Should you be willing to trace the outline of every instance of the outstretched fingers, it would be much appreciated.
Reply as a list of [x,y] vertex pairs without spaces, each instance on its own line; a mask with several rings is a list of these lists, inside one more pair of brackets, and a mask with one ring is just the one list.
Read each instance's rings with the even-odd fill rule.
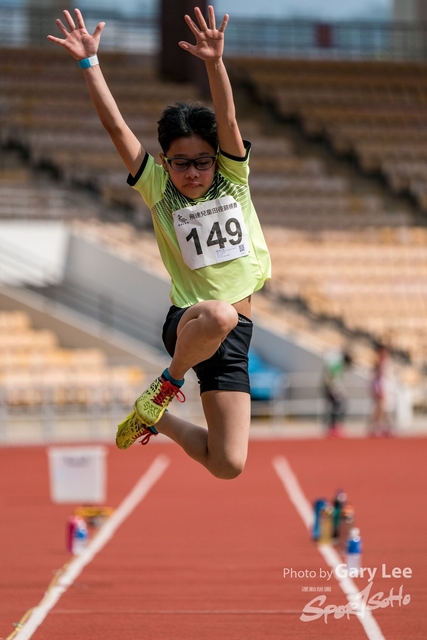
[[[207,30],[207,24],[203,15],[199,7],[195,7],[194,11],[199,24],[201,30]],[[211,19],[211,15],[209,13],[209,19]],[[214,9],[211,7],[209,7],[209,9]]]
[[51,41],[60,45],[64,46],[70,33],[69,31],[59,18],[55,20],[56,24],[58,28],[62,33],[65,37],[65,39],[63,39],[50,35],[47,36],[47,39]]
[[92,35],[93,35],[94,38],[99,39],[103,30],[105,26],[105,22],[100,22],[102,23],[98,23]]
[[86,29],[83,17],[80,10],[76,8],[75,10],[76,20],[79,28],[82,29]]
[[76,29],[76,27],[73,19],[71,15],[68,10],[64,10],[63,13],[68,24],[70,30],[72,31]]
[[[68,10],[64,10],[63,13],[66,21],[68,25],[68,29],[60,19],[56,19],[56,23],[60,31],[66,36],[71,32],[77,29],[81,29],[86,30],[86,29],[83,17],[79,9],[75,9],[75,14],[76,16],[77,28],[73,18]],[[51,40],[53,37],[50,37]],[[97,28],[98,30],[99,24]]]
[[51,35],[49,35],[48,34],[47,39],[55,43],[62,45],[66,41]]
[[[69,32],[65,25],[64,25],[60,19],[56,19],[55,22],[58,28],[64,35],[65,36],[67,36]],[[50,39],[54,38],[52,37],[54,36],[49,36]],[[54,39],[56,40],[56,41],[61,39],[58,38]]]
[[222,56],[223,50],[224,32],[228,22],[229,16],[226,14],[223,19],[220,28],[217,30],[214,8],[210,5],[208,8],[208,16],[206,21],[199,7],[194,8],[195,22],[189,15],[185,15],[185,21],[194,36],[196,41],[195,45],[182,41],[178,43],[180,47],[186,50],[205,61],[217,59]]
[[[75,25],[70,13],[65,9],[63,12],[65,19],[68,24],[69,29],[65,26],[63,22],[59,18],[55,20],[57,27],[66,38],[70,32],[76,29]],[[48,40],[62,44],[64,41],[60,39],[53,36],[48,36]]]
[[[210,29],[214,31],[216,30],[216,20],[214,8],[211,4],[208,8],[209,29]],[[218,29],[219,32],[223,33],[225,30],[228,23],[229,18],[229,14],[225,14],[221,24],[219,28]],[[206,29],[206,23],[204,22]],[[199,8],[198,12],[199,11],[201,13]]]
[[75,18],[73,18],[70,12],[66,10],[63,12],[64,18],[64,22],[59,19],[56,20],[56,25],[63,35],[63,39],[50,35],[46,36],[49,40],[66,48],[73,57],[78,60],[88,57],[95,54],[97,50],[102,32],[105,26],[105,22],[99,22],[91,36],[88,32],[80,9],[75,9]]
[[227,14],[225,14],[222,22],[218,30],[219,32],[224,33],[225,29],[226,29],[229,19],[229,15]]
[[[217,30],[216,25],[216,21],[214,9],[211,4],[208,8],[208,17],[209,27],[199,7],[195,7],[194,11],[199,25],[199,27],[189,15],[185,15],[185,20],[190,29],[195,36],[197,38],[200,33],[208,31],[208,30],[215,31]],[[225,14],[221,24],[218,30],[219,32],[224,33],[229,19],[229,15]]]
[[189,15],[185,15],[185,20],[188,26],[192,32],[195,36],[197,38],[200,33],[200,30]]
[[215,30],[216,28],[216,22],[214,9],[212,5],[209,5],[208,10],[209,27],[211,30]]

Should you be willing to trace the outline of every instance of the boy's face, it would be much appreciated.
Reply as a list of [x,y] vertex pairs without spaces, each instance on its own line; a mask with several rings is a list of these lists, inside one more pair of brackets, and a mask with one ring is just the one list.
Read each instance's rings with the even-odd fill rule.
[[[165,158],[164,153],[159,154],[165,169],[169,174],[171,180],[175,187],[185,196],[190,199],[196,199],[205,195],[211,186],[213,181],[217,165],[216,160],[211,168],[207,169],[196,169],[194,163],[184,170],[176,170],[172,168]],[[172,143],[166,154],[167,158],[180,158],[190,160],[194,160],[209,156],[216,156],[216,150],[208,143],[198,136],[176,138]]]

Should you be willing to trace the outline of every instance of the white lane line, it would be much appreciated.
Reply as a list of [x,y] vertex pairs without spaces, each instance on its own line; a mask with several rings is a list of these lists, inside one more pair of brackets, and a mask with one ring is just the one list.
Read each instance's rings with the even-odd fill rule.
[[117,615],[191,615],[276,615],[302,614],[300,610],[215,610],[146,610],[142,609],[134,610],[120,610],[119,614],[116,610],[97,610],[54,610],[51,615],[81,615],[85,614],[92,615],[109,615],[107,614]]
[[[293,472],[286,458],[282,456],[276,456],[272,462],[273,466],[283,485],[287,493],[290,500],[296,509],[308,530],[312,527],[314,520],[313,508],[303,492],[297,478]],[[386,640],[378,624],[370,611],[365,609],[362,616],[356,616],[360,622],[369,640]],[[359,589],[351,578],[338,578],[334,570],[334,574],[349,602],[357,602],[357,597],[359,593]],[[328,565],[333,569],[339,564],[342,564],[342,560],[336,551],[328,545],[318,545],[318,549]]]
[[287,492],[290,500],[295,507],[307,529],[310,530],[314,523],[314,516],[312,506],[307,499],[301,488],[298,480],[287,461],[283,456],[278,456],[273,459],[273,465]]
[[153,486],[161,477],[169,464],[169,460],[166,456],[160,455],[155,460],[115,511],[90,542],[81,555],[75,557],[67,566],[64,572],[53,586],[48,590],[39,605],[34,608],[26,621],[15,635],[13,640],[29,640],[64,593],[70,587],[86,565],[88,565],[114,535],[116,531],[145,497]]

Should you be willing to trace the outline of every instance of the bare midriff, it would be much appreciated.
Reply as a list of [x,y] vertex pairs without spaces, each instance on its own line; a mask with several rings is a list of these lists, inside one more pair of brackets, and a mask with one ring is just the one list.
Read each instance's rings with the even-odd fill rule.
[[251,296],[248,297],[234,304],[233,305],[233,306],[239,314],[243,315],[248,318],[251,318]]

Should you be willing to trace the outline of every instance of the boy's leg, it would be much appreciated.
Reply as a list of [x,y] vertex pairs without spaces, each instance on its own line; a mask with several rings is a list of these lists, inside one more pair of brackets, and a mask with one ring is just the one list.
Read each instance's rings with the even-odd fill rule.
[[205,301],[197,304],[187,309],[182,316],[177,327],[177,340],[172,361],[168,368],[170,375],[177,380],[182,379],[189,370],[197,364],[210,358],[217,350],[222,342],[238,322],[238,314],[232,305],[219,301]]
[[172,380],[160,376],[152,384],[136,401],[134,411],[119,425],[116,440],[117,446],[122,449],[128,448],[137,438],[157,429],[146,429],[157,424],[171,400],[179,393],[178,382],[183,379],[188,370],[199,363],[209,359],[217,350],[230,331],[238,324],[238,314],[232,305],[221,301],[205,301],[188,308],[180,318],[176,331],[177,338],[174,348],[169,352],[173,353],[172,361],[168,369],[168,375]]
[[169,413],[165,413],[156,427],[159,432],[169,437],[182,447],[187,454],[207,468],[214,476],[224,479],[231,479],[237,477],[244,468],[247,456],[250,421],[250,394],[237,391],[206,391],[201,397],[208,428],[200,427],[179,418]]

